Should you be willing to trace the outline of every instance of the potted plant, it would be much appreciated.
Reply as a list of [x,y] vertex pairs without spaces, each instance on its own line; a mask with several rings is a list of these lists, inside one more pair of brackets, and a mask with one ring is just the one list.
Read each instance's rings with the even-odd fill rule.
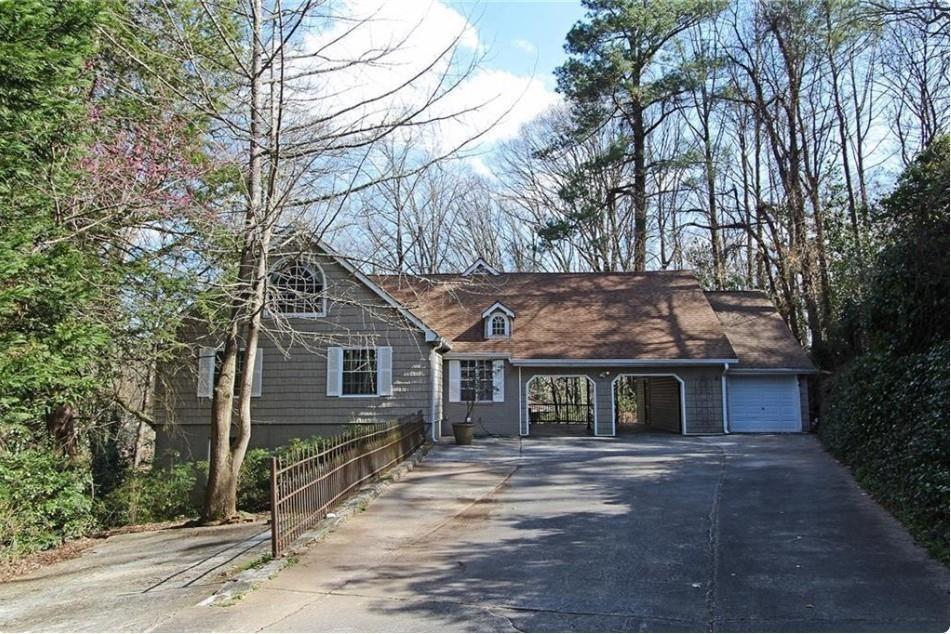
[[471,396],[466,401],[466,414],[464,422],[456,422],[452,423],[453,432],[455,439],[456,445],[471,445],[473,440],[474,426],[472,419],[472,415],[475,405],[475,390],[471,390]]
[[452,423],[454,437],[457,445],[468,445],[472,443],[474,430],[473,413],[476,404],[481,402],[488,403],[493,401],[497,389],[494,382],[494,374],[491,365],[476,368],[466,376],[467,384],[461,390],[462,399],[466,404],[466,410],[464,422],[456,422]]

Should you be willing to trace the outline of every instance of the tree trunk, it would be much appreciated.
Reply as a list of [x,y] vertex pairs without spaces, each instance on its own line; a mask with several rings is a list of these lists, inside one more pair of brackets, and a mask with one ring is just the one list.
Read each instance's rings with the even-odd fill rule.
[[827,44],[827,58],[830,65],[833,99],[838,127],[843,173],[847,195],[850,221],[855,239],[859,240],[860,236],[856,208],[856,203],[849,157],[849,134],[847,121],[842,103],[839,86],[839,70],[837,66],[831,41],[832,35],[831,9],[825,5],[827,36],[830,41]]
[[[256,297],[262,293],[265,280],[268,234],[262,236],[263,155],[266,146],[262,141],[264,126],[262,61],[263,57],[261,28],[262,16],[261,0],[251,0],[252,32],[250,86],[250,125],[248,186],[248,206],[243,227],[243,240],[236,292],[231,302],[230,322],[225,339],[222,363],[215,381],[213,398],[210,461],[202,518],[206,522],[226,521],[237,515],[236,503],[238,475],[250,437],[250,407],[251,389],[260,318]],[[235,441],[231,441],[237,362],[240,351],[239,332],[245,323],[247,327],[245,339],[246,353],[240,384],[239,408],[239,424]]]
[[634,172],[634,219],[635,241],[634,271],[641,272],[646,271],[647,225],[645,155],[646,138],[643,109],[639,102],[636,98],[632,110],[631,123],[633,136]]
[[716,290],[723,290],[725,286],[725,268],[723,254],[723,246],[721,240],[718,218],[716,195],[715,170],[712,143],[710,136],[709,107],[707,94],[705,88],[701,87],[703,115],[702,128],[704,147],[704,162],[710,230],[711,246],[714,271],[714,279]]
[[71,460],[77,456],[77,440],[75,430],[75,421],[76,411],[71,405],[57,405],[47,414],[47,430],[57,451]]

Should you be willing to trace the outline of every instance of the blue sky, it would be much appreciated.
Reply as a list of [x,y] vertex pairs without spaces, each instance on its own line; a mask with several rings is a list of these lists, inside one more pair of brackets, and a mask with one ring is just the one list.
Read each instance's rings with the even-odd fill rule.
[[[536,0],[337,0],[340,19],[302,35],[302,49],[322,52],[307,62],[310,66],[320,65],[320,60],[356,59],[370,50],[394,46],[378,63],[346,66],[321,75],[320,102],[364,121],[429,98],[449,84],[448,94],[441,94],[422,118],[430,118],[437,123],[415,130],[414,142],[439,154],[472,155],[471,166],[486,177],[492,173],[480,156],[487,158],[500,144],[517,137],[524,126],[562,101],[555,91],[554,69],[565,60],[563,45],[568,30],[584,15],[579,1]],[[448,75],[459,83],[443,83]]]
[[512,1],[471,1],[461,0],[446,2],[449,6],[468,16],[480,33],[480,37],[489,50],[485,66],[523,76],[532,74],[543,82],[547,88],[554,90],[555,84],[552,72],[565,58],[563,47],[565,36],[572,25],[582,17],[584,12],[578,1],[532,1],[528,0]]

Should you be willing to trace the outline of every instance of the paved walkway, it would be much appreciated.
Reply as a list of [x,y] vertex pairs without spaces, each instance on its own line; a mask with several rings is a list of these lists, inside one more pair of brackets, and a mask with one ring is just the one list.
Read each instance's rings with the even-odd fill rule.
[[187,608],[159,626],[162,631],[686,631],[945,631],[948,627],[948,570],[915,545],[898,523],[867,497],[811,436],[738,436],[694,439],[671,435],[640,435],[615,439],[480,440],[470,448],[439,445],[422,465],[290,567],[229,608]]
[[0,585],[0,631],[142,631],[155,627],[176,611],[194,605],[215,591],[221,584],[221,574],[270,552],[269,529],[262,521],[218,527],[170,529],[113,536],[98,543],[78,558],[60,562]]

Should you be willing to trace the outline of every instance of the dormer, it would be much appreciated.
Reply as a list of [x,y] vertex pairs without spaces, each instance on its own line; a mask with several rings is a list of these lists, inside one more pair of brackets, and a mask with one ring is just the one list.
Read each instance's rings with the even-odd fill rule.
[[506,339],[512,336],[514,318],[516,313],[500,302],[497,302],[482,312],[484,327],[484,335],[486,339]]
[[479,257],[462,272],[462,276],[480,275],[491,275],[495,276],[500,274],[499,270],[492,266],[482,257]]

